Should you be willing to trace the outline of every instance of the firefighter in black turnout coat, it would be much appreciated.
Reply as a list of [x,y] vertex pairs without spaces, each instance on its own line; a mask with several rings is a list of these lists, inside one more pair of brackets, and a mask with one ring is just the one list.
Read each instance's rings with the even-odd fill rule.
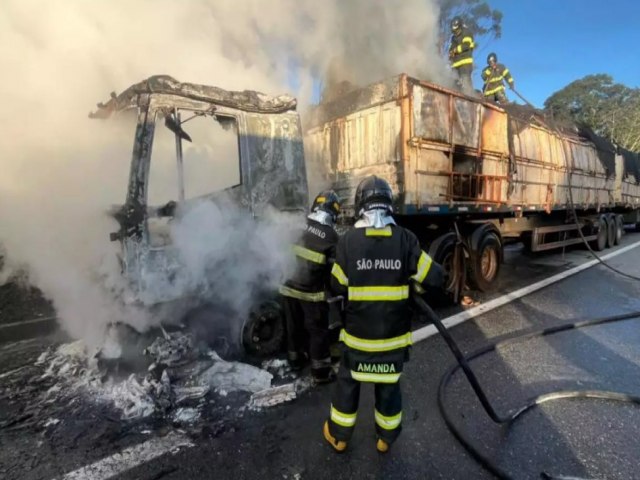
[[355,199],[356,213],[359,217],[354,228],[340,238],[332,271],[331,286],[335,293],[343,295],[347,299],[344,318],[344,328],[340,334],[344,349],[329,417],[323,428],[324,437],[338,453],[345,450],[356,422],[361,382],[375,383],[375,417],[378,452],[385,453],[400,433],[402,416],[400,379],[411,342],[411,316],[408,303],[411,287],[421,291],[424,286],[442,287],[443,271],[420,247],[417,237],[412,232],[396,225],[391,213],[392,192],[388,183],[379,177],[371,176],[363,180],[357,188]]
[[335,377],[331,368],[329,321],[329,313],[326,301],[326,293],[338,238],[334,225],[340,210],[339,200],[334,191],[323,191],[315,198],[304,230],[299,240],[292,248],[296,257],[297,267],[295,273],[281,286],[280,291],[284,298],[284,307],[286,320],[288,360],[293,370],[300,370],[305,364],[307,348],[311,362],[311,373],[317,383],[331,382]]

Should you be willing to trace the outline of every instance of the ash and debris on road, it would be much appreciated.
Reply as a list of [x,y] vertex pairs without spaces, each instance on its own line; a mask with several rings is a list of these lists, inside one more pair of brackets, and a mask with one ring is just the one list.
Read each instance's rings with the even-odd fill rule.
[[[311,382],[303,378],[295,378],[290,374],[286,360],[271,360],[262,364],[263,369],[243,362],[223,360],[215,351],[197,346],[191,334],[180,331],[169,333],[163,330],[163,334],[155,339],[142,353],[149,359],[149,366],[143,372],[133,372],[122,378],[110,371],[119,355],[117,346],[107,342],[104,348],[92,352],[81,340],[48,348],[35,363],[45,369],[41,380],[53,380],[53,384],[45,393],[45,401],[59,402],[70,396],[80,396],[88,400],[113,405],[120,413],[122,420],[134,420],[151,416],[163,416],[177,423],[194,423],[202,418],[202,412],[212,397],[222,400],[229,398],[228,407],[242,413],[247,407],[254,410],[272,406],[296,399],[297,395],[311,386]],[[234,400],[230,399],[230,394],[238,394]],[[236,399],[243,399],[239,405]]]
[[126,356],[125,349],[114,341],[108,342],[100,349],[91,349],[81,341],[51,344],[43,340],[35,342],[28,358],[21,358],[22,367],[4,371],[0,388],[0,433],[27,456],[34,445],[18,446],[25,432],[34,432],[48,445],[56,445],[58,449],[74,448],[80,444],[116,445],[148,433],[178,428],[195,437],[217,437],[227,431],[235,431],[243,418],[293,400],[314,384],[309,377],[299,377],[291,372],[286,361],[281,359],[265,361],[257,366],[223,359],[213,351],[196,343],[187,331],[162,332],[157,338],[145,340],[146,347],[139,350],[139,356],[147,361],[143,366],[122,368],[118,360]]

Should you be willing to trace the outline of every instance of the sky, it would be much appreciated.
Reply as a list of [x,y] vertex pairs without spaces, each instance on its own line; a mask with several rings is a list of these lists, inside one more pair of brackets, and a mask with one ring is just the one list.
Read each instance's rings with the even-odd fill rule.
[[[481,88],[480,70],[486,63],[487,55],[493,51],[510,70],[515,80],[516,90],[537,107],[542,107],[546,98],[568,84],[589,74],[606,73],[611,75],[615,81],[633,87],[640,87],[640,63],[639,59],[640,31],[637,24],[640,17],[640,1],[630,0],[487,0],[491,6],[504,12],[502,38],[477,46],[475,53],[476,70],[473,79],[475,88]],[[523,103],[510,92],[510,99]]]

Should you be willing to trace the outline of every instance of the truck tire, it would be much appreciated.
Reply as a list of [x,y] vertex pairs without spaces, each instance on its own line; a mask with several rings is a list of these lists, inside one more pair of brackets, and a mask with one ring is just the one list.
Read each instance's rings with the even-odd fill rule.
[[604,217],[601,216],[598,220],[597,225],[598,229],[597,238],[590,243],[591,248],[595,251],[602,251],[607,247],[608,230],[607,223]]
[[253,356],[264,357],[275,355],[282,350],[285,336],[285,322],[283,308],[276,300],[271,301],[266,301],[262,303],[250,313],[242,329],[241,336],[241,341],[246,353]]
[[481,239],[476,250],[471,252],[470,266],[469,271],[469,281],[472,287],[484,292],[491,290],[494,286],[500,270],[500,261],[502,257],[502,245],[498,236],[494,232],[488,231]]
[[621,241],[622,236],[624,235],[624,226],[623,219],[621,215],[615,215],[615,225],[616,229],[615,240],[615,245],[619,245]]
[[456,235],[450,232],[435,239],[429,246],[427,251],[429,255],[434,261],[442,266],[446,273],[448,279],[445,287],[446,293],[442,293],[440,289],[427,291],[429,300],[433,300],[437,304],[449,304],[454,303],[452,283],[454,282],[453,276],[449,275],[453,262],[454,251],[457,239]]
[[607,248],[611,248],[615,246],[616,242],[616,221],[614,215],[610,215],[606,217],[607,227]]
[[204,304],[189,310],[183,318],[182,322],[198,343],[205,344],[209,348],[213,350],[224,359],[231,360],[238,358],[242,355],[242,347],[237,338],[237,327],[234,327],[232,320],[232,313],[222,306],[211,304]]

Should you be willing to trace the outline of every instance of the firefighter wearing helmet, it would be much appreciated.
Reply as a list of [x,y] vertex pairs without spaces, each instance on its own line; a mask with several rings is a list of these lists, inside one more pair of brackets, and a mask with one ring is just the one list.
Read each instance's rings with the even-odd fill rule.
[[297,264],[296,272],[279,288],[283,299],[286,323],[288,360],[293,371],[297,371],[302,369],[307,362],[307,353],[311,363],[311,373],[316,383],[328,383],[336,378],[331,368],[329,318],[329,314],[326,296],[332,263],[335,256],[335,249],[338,239],[338,235],[334,228],[340,209],[339,199],[334,191],[322,191],[314,200],[305,227],[293,249]]
[[514,89],[514,81],[509,70],[503,64],[499,63],[496,53],[490,53],[487,58],[487,65],[481,75],[484,82],[483,92],[486,99],[503,105],[509,103],[505,93],[505,88],[504,81],[506,81],[510,89]]
[[373,383],[375,387],[375,418],[377,438],[376,449],[382,453],[387,452],[400,433],[402,420],[401,390],[399,382],[411,343],[409,293],[411,288],[422,289],[426,286],[442,287],[444,271],[421,249],[417,237],[410,231],[396,225],[392,215],[392,190],[385,180],[376,176],[369,176],[360,183],[355,193],[356,223],[338,242],[335,262],[332,269],[331,288],[334,293],[342,295],[347,299],[344,315],[344,327],[339,334],[344,346],[328,420],[323,425],[323,436],[337,453],[346,450],[356,422],[361,382]]
[[473,52],[475,45],[472,33],[463,23],[461,17],[454,17],[451,22],[451,27],[452,35],[449,50],[449,57],[451,66],[456,74],[458,86],[465,94],[473,94],[473,86],[471,77],[473,69]]

